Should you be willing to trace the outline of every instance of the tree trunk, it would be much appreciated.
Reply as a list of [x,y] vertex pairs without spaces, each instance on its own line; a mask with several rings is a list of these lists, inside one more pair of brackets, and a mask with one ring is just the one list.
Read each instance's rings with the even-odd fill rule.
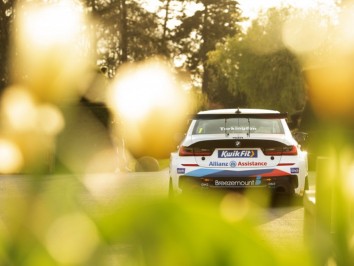
[[121,50],[121,62],[123,63],[128,61],[128,38],[127,19],[127,7],[126,0],[120,0],[120,34],[121,40],[120,44]]
[[207,48],[208,42],[208,22],[209,8],[208,4],[205,4],[205,8],[203,14],[203,24],[201,33],[203,42],[201,48],[201,61],[203,69],[202,78],[202,92],[208,94],[209,94],[208,87],[209,82],[208,77],[207,55],[208,47]]
[[10,3],[6,4],[2,1],[0,1],[0,57],[0,94],[8,84],[9,80],[8,60],[9,54],[10,29],[10,23],[12,16],[12,14],[9,15],[5,13],[10,11],[8,10],[11,10],[15,4],[10,1]]
[[167,0],[166,2],[165,9],[165,14],[163,26],[163,32],[161,46],[161,51],[163,54],[167,54],[168,50],[166,46],[167,46],[167,30],[168,32],[167,24],[169,20],[170,8],[170,4],[171,0]]

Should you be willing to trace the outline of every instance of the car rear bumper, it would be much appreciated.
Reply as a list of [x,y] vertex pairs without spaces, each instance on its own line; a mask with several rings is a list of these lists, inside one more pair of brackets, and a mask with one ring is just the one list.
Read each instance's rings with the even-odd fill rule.
[[261,188],[265,188],[275,191],[273,192],[292,194],[294,193],[299,184],[297,175],[290,175],[280,176],[264,177],[260,176],[244,177],[200,177],[198,178],[186,175],[179,176],[179,187],[182,191],[194,189],[246,189]]

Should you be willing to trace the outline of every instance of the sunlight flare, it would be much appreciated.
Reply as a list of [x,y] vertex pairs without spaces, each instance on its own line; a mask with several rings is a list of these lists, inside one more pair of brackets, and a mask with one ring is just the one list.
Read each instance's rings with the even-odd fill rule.
[[16,173],[20,171],[23,165],[23,157],[21,152],[19,148],[13,143],[12,142],[5,139],[0,139],[0,173],[3,174],[11,174]]

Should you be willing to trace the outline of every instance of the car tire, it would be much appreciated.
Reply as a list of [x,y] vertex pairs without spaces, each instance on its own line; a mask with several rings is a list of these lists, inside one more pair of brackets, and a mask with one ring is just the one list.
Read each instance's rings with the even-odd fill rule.
[[309,190],[309,184],[308,177],[306,177],[305,180],[304,191]]
[[169,180],[168,195],[169,198],[173,198],[174,197],[174,193],[172,179],[170,176]]

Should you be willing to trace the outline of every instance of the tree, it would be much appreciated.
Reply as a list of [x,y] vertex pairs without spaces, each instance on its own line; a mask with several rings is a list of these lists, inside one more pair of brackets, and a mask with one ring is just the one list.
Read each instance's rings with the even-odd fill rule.
[[[176,30],[176,32],[173,38],[174,42],[178,44],[177,49],[180,54],[185,54],[187,57],[187,68],[195,75],[201,77],[203,93],[210,94],[209,81],[209,73],[207,61],[207,56],[208,52],[214,50],[217,43],[225,41],[227,37],[232,36],[240,32],[240,28],[237,23],[241,20],[240,12],[237,1],[231,0],[198,0],[194,2],[202,6],[192,16],[188,16],[185,12],[180,18],[181,24]],[[184,3],[189,1],[180,1]]]
[[14,6],[15,6],[15,1],[8,1],[0,0],[0,90],[1,92],[8,83],[9,76],[8,71],[8,57],[9,51],[10,31],[10,26],[12,22]]
[[282,42],[282,26],[292,11],[289,7],[280,9],[271,9],[265,13],[260,15],[258,19],[254,21],[246,34],[239,34],[229,39],[223,44],[218,46],[217,49],[209,54],[209,63],[212,68],[217,70],[212,90],[217,91],[219,84],[227,88],[234,96],[236,101],[243,97],[246,106],[256,108],[269,108],[292,112],[300,109],[304,106],[305,96],[303,82],[300,66],[295,56],[285,48]]
[[[161,0],[160,8],[156,13],[149,12],[142,6],[142,0],[82,0],[87,7],[86,12],[95,18],[89,28],[93,31],[96,41],[92,48],[97,55],[97,65],[107,71],[108,76],[113,77],[118,67],[126,61],[138,61],[156,55],[162,55],[173,60],[180,57],[188,59],[182,70],[189,70],[198,81],[203,80],[204,91],[208,94],[208,86],[207,53],[215,48],[216,42],[223,42],[227,36],[231,36],[240,30],[237,23],[240,19],[240,13],[235,0],[228,1],[224,0]],[[6,17],[1,14],[1,27],[8,29]],[[3,5],[9,6],[13,1],[0,0]],[[194,13],[190,11],[189,6],[197,6]],[[8,42],[1,39],[2,50]],[[6,39],[6,31],[2,30],[1,37]],[[6,65],[2,57],[8,53],[4,52],[1,58],[1,64]],[[2,8],[2,12],[8,12],[8,7]],[[1,73],[5,71],[0,67]]]
[[94,32],[96,35],[96,46],[98,57],[98,66],[108,69],[108,75],[112,77],[115,73],[118,66],[128,61],[136,61],[141,60],[152,55],[158,54],[158,36],[156,32],[158,25],[156,14],[151,13],[145,10],[137,0],[112,0],[108,1],[98,0],[88,0],[87,4],[96,21]]

